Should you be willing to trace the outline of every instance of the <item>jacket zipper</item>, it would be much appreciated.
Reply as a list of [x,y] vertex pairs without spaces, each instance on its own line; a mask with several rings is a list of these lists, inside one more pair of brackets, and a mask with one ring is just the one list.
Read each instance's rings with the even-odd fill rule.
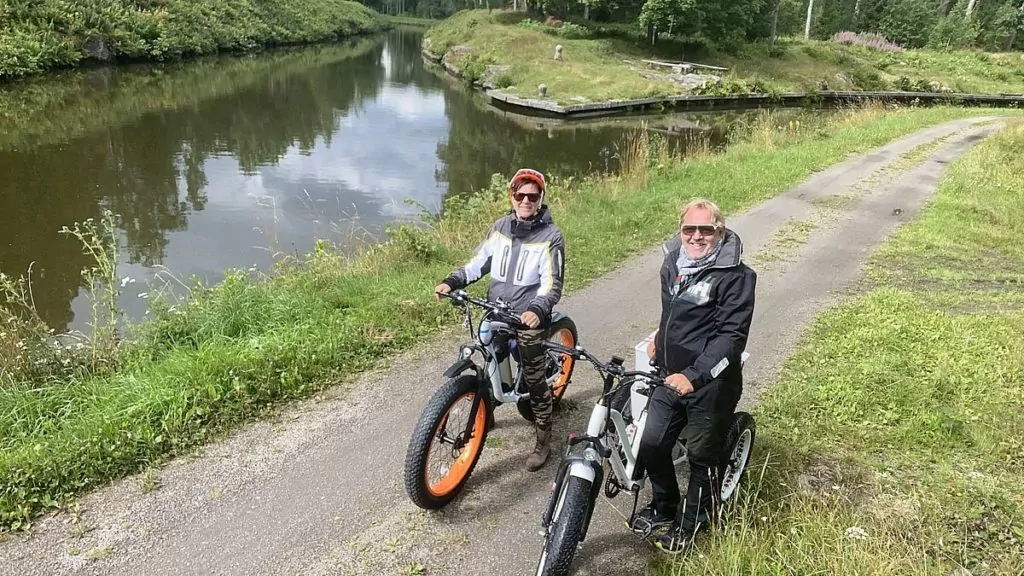
[[[670,301],[669,313],[662,329],[663,350],[666,356],[664,368],[667,370],[667,327],[677,298],[682,291],[682,283],[679,290],[672,297]],[[692,284],[696,282],[698,278],[709,272],[710,270],[722,268],[728,268],[728,266],[722,267],[714,265],[698,272],[697,276],[692,279],[689,284]],[[676,272],[678,276],[678,267]]]

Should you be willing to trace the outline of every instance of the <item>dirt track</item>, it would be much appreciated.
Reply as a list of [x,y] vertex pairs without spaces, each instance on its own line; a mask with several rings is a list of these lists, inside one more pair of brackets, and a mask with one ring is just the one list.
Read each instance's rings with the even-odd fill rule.
[[[554,458],[537,474],[526,473],[522,464],[533,442],[532,430],[509,405],[498,410],[498,424],[464,495],[442,513],[422,513],[409,502],[402,487],[402,466],[409,432],[466,332],[453,330],[398,358],[390,369],[365,375],[347,391],[299,404],[275,420],[249,426],[227,440],[207,447],[201,456],[177,460],[155,474],[159,489],[144,492],[142,476],[132,477],[83,498],[79,516],[64,514],[39,521],[30,538],[17,537],[0,544],[0,575],[108,574],[112,575],[445,574],[485,575],[532,574],[540,550],[539,521],[554,467]],[[746,259],[760,274],[743,405],[748,410],[774,378],[805,325],[857,281],[861,265],[896,226],[914,217],[933,190],[945,165],[1000,125],[973,126],[994,118],[974,118],[931,128],[830,168],[789,191],[727,221],[745,242]],[[632,361],[632,346],[652,330],[658,313],[657,272],[662,255],[656,246],[561,302],[560,308],[573,316],[580,329],[582,344],[602,358],[618,353]],[[610,501],[602,497],[589,535],[575,563],[577,574],[641,573],[653,548],[629,535],[622,524],[631,504],[626,495]],[[556,416],[557,454],[567,432],[583,428],[600,383],[589,365],[579,364],[567,396],[573,409]],[[896,161],[914,146],[949,136],[923,163],[908,169]],[[811,229],[802,242],[779,243],[774,237],[778,230]]]

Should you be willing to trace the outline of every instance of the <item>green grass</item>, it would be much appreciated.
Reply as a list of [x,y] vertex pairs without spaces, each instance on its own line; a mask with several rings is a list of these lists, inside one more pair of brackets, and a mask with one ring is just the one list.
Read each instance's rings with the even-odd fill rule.
[[359,3],[347,0],[163,0],[143,3],[145,8],[130,0],[96,0],[87,3],[58,0],[7,0],[0,4],[0,80],[36,74],[50,69],[73,66],[91,57],[89,52],[102,44],[111,59],[173,60],[185,57],[228,51],[249,51],[265,47],[333,40],[376,31],[386,25],[379,14]]
[[[289,260],[270,278],[237,271],[214,287],[194,287],[187,303],[155,299],[150,321],[136,327],[111,372],[57,371],[54,376],[0,385],[0,527],[22,528],[40,511],[59,507],[76,494],[183,453],[242,422],[350,377],[392,353],[409,347],[457,320],[455,310],[432,302],[431,288],[468,254],[490,222],[507,209],[500,177],[493,188],[468,199],[452,196],[446,203],[444,217],[425,226],[394,229],[389,241],[347,261],[322,244],[305,260]],[[889,112],[881,108],[845,112],[782,126],[768,112],[745,130],[745,137],[723,153],[674,161],[652,140],[638,138],[630,144],[634,159],[620,178],[562,181],[553,176],[548,202],[567,239],[567,291],[576,290],[637,252],[671,235],[680,206],[692,194],[712,197],[731,213],[775,195],[851,153],[862,152],[931,124],[978,113],[970,110],[938,107]],[[0,333],[0,360],[11,360],[19,350],[10,330]]]
[[697,554],[660,568],[662,574],[950,574],[960,566],[975,574],[1024,574],[1024,343],[1024,198],[1024,124],[1015,123],[951,165],[936,195],[917,220],[901,228],[873,258],[866,287],[843,304],[820,315],[786,365],[778,383],[763,395],[757,414],[760,436],[747,486],[747,500],[735,509],[730,527],[703,542]]
[[402,15],[382,15],[382,17],[385,21],[395,25],[420,26],[432,26],[444,21],[441,19],[436,19]]
[[[562,30],[524,21],[525,14],[480,10],[462,11],[426,32],[428,51],[457,67],[468,80],[479,80],[488,64],[509,65],[508,71],[494,80],[497,87],[523,97],[535,97],[539,83],[546,84],[549,98],[560,104],[653,97],[685,93],[670,81],[644,78],[639,70],[653,71],[641,59],[680,60],[683,51],[668,45],[654,49],[636,39],[638,32],[632,34],[606,26],[587,27],[568,22]],[[782,38],[772,50],[763,42],[741,46],[731,53],[713,50],[690,56],[685,60],[728,68],[720,87],[703,91],[710,94],[745,93],[805,92],[819,90],[823,82],[833,90],[887,90],[932,91],[931,81],[954,92],[981,93],[1024,93],[1024,58],[1019,54],[991,54],[975,51],[951,51],[910,50],[894,53],[829,42]],[[564,46],[564,62],[552,59],[556,43]],[[469,53],[450,52],[456,46],[470,46]],[[838,80],[839,73],[852,81]]]

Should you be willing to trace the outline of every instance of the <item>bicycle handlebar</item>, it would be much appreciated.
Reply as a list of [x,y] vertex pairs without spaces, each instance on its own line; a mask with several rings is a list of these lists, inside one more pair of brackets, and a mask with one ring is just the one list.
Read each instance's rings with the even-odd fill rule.
[[640,371],[627,371],[622,368],[623,359],[614,355],[609,363],[602,362],[591,354],[581,347],[571,348],[554,342],[546,341],[541,344],[546,349],[569,355],[578,360],[582,359],[590,362],[598,371],[622,378],[635,377],[639,376],[651,381],[655,386],[664,384],[664,378],[654,372]]
[[503,304],[498,304],[472,297],[465,290],[458,289],[447,293],[435,292],[435,294],[450,299],[453,306],[464,306],[468,303],[470,303],[487,310],[498,315],[501,321],[507,323],[512,328],[516,330],[530,330],[531,328],[510,312],[511,308],[507,305]]

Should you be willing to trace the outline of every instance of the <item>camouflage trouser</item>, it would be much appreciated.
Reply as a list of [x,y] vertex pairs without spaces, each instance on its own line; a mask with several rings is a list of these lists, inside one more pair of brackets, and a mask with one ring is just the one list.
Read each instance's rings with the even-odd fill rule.
[[552,400],[552,395],[545,378],[545,372],[547,357],[541,344],[547,332],[543,329],[518,331],[516,338],[526,382],[530,394],[531,404],[537,428],[541,430],[550,430],[551,426]]

